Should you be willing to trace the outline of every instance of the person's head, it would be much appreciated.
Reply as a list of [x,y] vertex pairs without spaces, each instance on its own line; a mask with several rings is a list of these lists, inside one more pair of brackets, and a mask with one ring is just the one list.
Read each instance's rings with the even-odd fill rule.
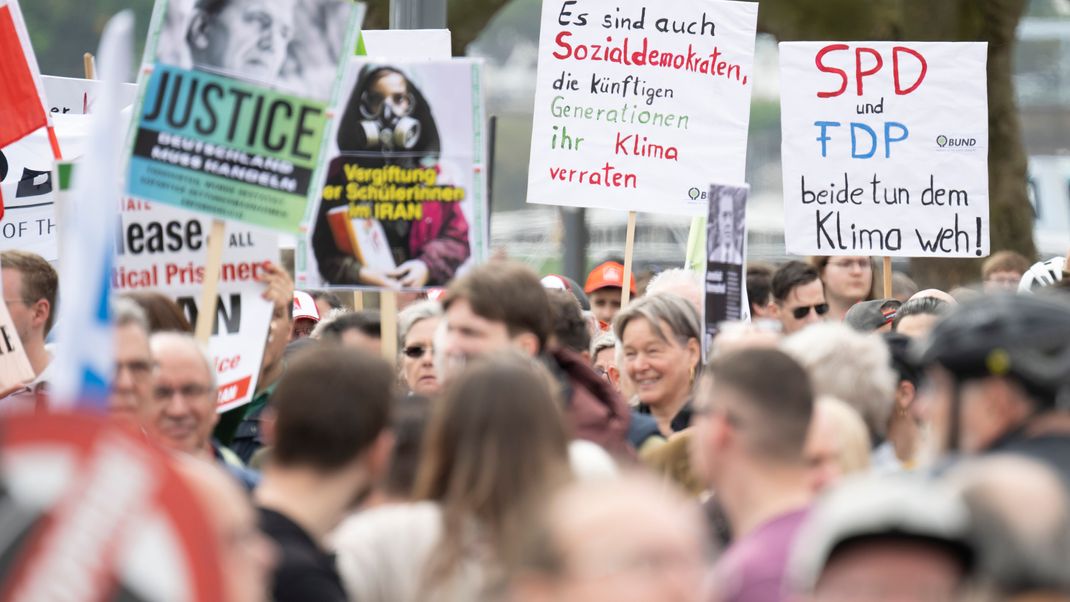
[[911,351],[911,339],[903,334],[894,332],[882,335],[890,353],[892,367],[897,377],[897,384],[895,394],[895,414],[904,418],[909,417],[918,427],[925,423],[927,419],[920,404],[915,403],[922,380],[922,372],[916,364]]
[[[1070,595],[1070,504],[1065,484],[1052,468],[1024,456],[996,454],[958,464],[947,476],[954,489],[961,492],[972,513],[972,537],[977,547],[978,571],[987,586],[1000,599],[1012,599],[1034,595],[1039,599],[1066,600]],[[1029,500],[1027,508],[1022,505],[1023,500]]]
[[815,267],[799,261],[789,261],[776,270],[772,278],[771,285],[776,317],[780,320],[785,334],[794,333],[810,325],[824,321],[829,309],[824,290],[818,271]]
[[256,521],[256,515],[248,495],[241,490],[235,479],[214,463],[187,457],[177,457],[173,464],[177,473],[186,484],[208,520],[209,533],[198,533],[198,537],[218,547],[220,557],[226,559],[226,570],[221,571],[223,578],[223,599],[235,602],[262,602],[270,597],[271,574],[278,560],[278,551],[273,541],[261,532]]
[[440,386],[434,364],[434,337],[442,318],[442,306],[436,301],[427,300],[415,303],[407,307],[398,314],[398,323],[399,347],[401,354],[401,374],[407,388],[417,395],[432,396],[438,393]]
[[772,289],[773,268],[763,264],[748,264],[746,274],[746,287],[752,320],[763,319],[776,319]]
[[870,463],[871,441],[865,424],[857,412],[845,402],[829,396],[819,397],[815,405],[805,448],[805,456],[811,471],[811,484],[816,493],[836,484],[843,476],[867,470]]
[[662,293],[675,295],[684,299],[690,303],[700,315],[704,306],[705,292],[702,273],[680,268],[672,268],[660,272],[652,278],[646,288],[645,296],[649,296]]
[[273,82],[281,72],[293,34],[295,0],[196,0],[186,37],[194,65],[222,70],[230,74],[266,82]]
[[211,451],[211,434],[219,418],[216,412],[217,392],[216,374],[205,349],[189,334],[171,332],[160,332],[151,336],[150,347],[156,363],[151,401],[140,408],[139,420],[150,439],[169,449],[207,458]]
[[856,303],[846,313],[844,323],[861,332],[890,332],[899,309],[902,304],[896,299],[878,299]]
[[[597,320],[604,323],[609,324],[620,310],[624,275],[624,266],[614,261],[607,261],[595,267],[588,275],[584,288],[590,302],[591,310]],[[630,283],[630,291],[633,297],[636,293],[636,287],[634,273]]]
[[859,301],[874,299],[874,271],[872,258],[861,256],[838,256],[836,257],[816,257],[811,261],[817,269],[824,284],[826,297],[848,306]]
[[0,263],[4,300],[17,333],[24,346],[36,343],[42,344],[53,325],[58,286],[58,274],[52,266],[40,256],[29,252],[14,250],[7,250],[0,253]]
[[445,312],[446,326],[444,357],[447,365],[442,373],[449,376],[469,359],[513,347],[531,356],[542,353],[552,331],[550,301],[538,277],[530,268],[516,262],[496,261],[475,268],[453,282],[448,288],[442,301]]
[[985,293],[1004,292],[1016,292],[1022,275],[1030,268],[1030,261],[1016,251],[1004,250],[995,253],[988,257],[982,265],[981,274]]
[[550,304],[553,330],[552,337],[552,344],[562,348],[568,349],[576,353],[585,355],[589,353],[591,338],[587,323],[579,304],[574,296],[569,291],[548,289],[547,294]]
[[138,305],[129,299],[114,298],[112,308],[115,331],[115,372],[108,401],[108,408],[112,416],[123,421],[136,422],[140,408],[152,403],[152,375],[154,363],[149,343],[148,321]]
[[275,417],[275,438],[271,466],[280,470],[305,473],[324,478],[341,479],[351,488],[353,502],[359,500],[385,471],[391,443],[388,432],[394,389],[393,371],[385,361],[372,353],[336,345],[320,345],[304,350],[290,362],[271,399]]
[[143,310],[147,319],[150,333],[167,332],[193,333],[193,328],[181,306],[172,298],[156,291],[136,291],[127,293],[121,296],[134,302]]
[[319,323],[311,337],[330,343],[337,343],[347,347],[361,349],[377,355],[381,352],[381,320],[379,312],[374,310],[365,310],[354,312],[343,310],[335,310]]
[[985,450],[1008,433],[1025,427],[1035,416],[1056,410],[1070,394],[1070,305],[1060,298],[1028,295],[994,295],[956,307],[937,324],[920,350],[918,360],[926,367],[926,382],[919,400],[931,417],[936,449],[974,453]]
[[812,327],[785,339],[781,348],[795,358],[808,372],[812,381],[815,395],[827,395],[841,399],[857,411],[864,421],[874,445],[884,440],[892,408],[897,378],[892,370],[889,352],[880,335],[860,333],[841,323],[829,323]]
[[515,351],[504,351],[480,359],[448,383],[441,398],[434,404],[424,443],[423,454],[414,489],[415,499],[436,501],[443,509],[445,532],[430,571],[434,578],[443,577],[451,571],[459,554],[464,526],[474,519],[491,539],[494,551],[500,555],[515,542],[531,508],[570,478],[568,459],[568,432],[550,377],[537,361]]
[[333,292],[327,291],[308,291],[315,302],[318,312],[320,316],[325,316],[333,310],[343,309],[345,307],[338,295]]
[[576,483],[564,489],[543,508],[527,528],[514,566],[510,572],[510,598],[519,602],[643,602],[654,600],[669,602],[697,602],[703,599],[704,553],[703,522],[696,505],[668,487],[647,477],[628,476],[619,479]]
[[700,319],[693,306],[683,298],[672,294],[660,293],[645,296],[632,303],[618,314],[613,323],[614,334],[621,343],[624,361],[623,368],[634,385],[639,401],[649,406],[671,408],[682,405],[691,396],[692,388],[700,366],[702,333]]
[[[392,160],[413,168],[423,159],[430,158],[440,150],[441,146],[437,125],[429,104],[415,83],[398,68],[379,64],[368,64],[362,69],[340,119],[337,137],[338,148],[343,152],[369,152],[392,155]],[[383,165],[382,160],[366,157],[360,161],[362,165]]]
[[611,332],[604,332],[595,337],[591,344],[590,354],[592,366],[597,373],[608,381],[619,391],[621,374],[616,361],[616,349],[618,342],[615,335]]
[[290,342],[303,338],[309,337],[321,320],[318,305],[309,293],[302,291],[294,291],[292,310],[293,322],[290,337]]
[[958,600],[971,576],[974,560],[973,547],[968,540],[970,513],[961,498],[937,483],[907,476],[882,477],[870,475],[846,480],[822,496],[796,537],[789,565],[789,581],[794,599],[809,602],[892,600],[914,602]]
[[763,348],[750,348],[724,354],[709,363],[700,382],[695,402],[696,431],[692,439],[692,462],[699,477],[714,488],[729,487],[767,468],[805,473],[807,469],[804,451],[813,405],[813,395],[809,377],[801,365],[781,350]]
[[931,332],[937,321],[951,309],[951,305],[945,301],[936,297],[920,297],[909,300],[900,307],[892,324],[892,330],[908,337],[920,339],[925,337]]

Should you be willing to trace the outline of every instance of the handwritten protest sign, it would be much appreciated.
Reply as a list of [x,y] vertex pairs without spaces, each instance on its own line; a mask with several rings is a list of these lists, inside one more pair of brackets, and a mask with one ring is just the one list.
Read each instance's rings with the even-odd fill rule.
[[544,0],[527,199],[534,203],[693,215],[705,215],[709,181],[744,181],[757,3],[690,0],[656,4],[622,2],[618,0]]
[[463,266],[482,257],[485,244],[481,226],[486,204],[481,62],[466,59],[383,62],[372,58],[352,58],[345,80],[346,103],[330,136],[331,152],[315,223],[299,257],[297,285],[312,287],[330,286],[411,289],[445,285]]
[[780,43],[780,62],[783,85],[781,93],[786,247],[789,253],[804,255],[859,255],[951,257],[977,257],[989,254],[988,174],[988,120],[986,88],[986,43],[877,43]]
[[144,97],[135,112],[136,125],[131,134],[127,194],[132,197],[172,205],[282,231],[297,232],[314,198],[329,116],[348,49],[354,48],[363,5],[344,0],[279,1],[261,3],[256,27],[243,27],[240,3],[226,3],[218,10],[210,10],[203,5],[157,0],[142,84]]
[[746,255],[746,205],[749,189],[745,186],[714,185],[710,188],[707,241],[706,287],[704,316],[707,345],[717,334],[722,322],[743,319],[747,313],[746,285],[744,275],[744,259]]
[[[266,263],[279,261],[277,235],[254,227],[232,224],[227,231],[222,264],[215,324],[209,345],[219,384],[218,412],[248,403],[254,394],[273,306],[261,297],[263,286],[256,282]],[[127,199],[120,205],[121,229],[112,281],[113,289],[118,293],[150,290],[162,293],[176,301],[192,324],[197,322],[199,294],[204,281],[207,237],[210,230],[210,220],[197,214],[168,206]]]

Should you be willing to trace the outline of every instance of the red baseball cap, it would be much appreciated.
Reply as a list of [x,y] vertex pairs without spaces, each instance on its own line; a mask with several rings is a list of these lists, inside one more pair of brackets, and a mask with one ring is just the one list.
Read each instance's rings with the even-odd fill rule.
[[[588,275],[584,289],[585,293],[590,293],[597,290],[608,287],[623,288],[624,268],[619,262],[608,261],[594,268]],[[634,274],[630,280],[629,287],[632,294],[636,293]]]

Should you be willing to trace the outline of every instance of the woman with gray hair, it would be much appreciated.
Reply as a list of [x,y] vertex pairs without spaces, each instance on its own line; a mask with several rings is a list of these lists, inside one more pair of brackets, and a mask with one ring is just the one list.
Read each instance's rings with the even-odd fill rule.
[[400,357],[400,374],[403,384],[414,394],[429,397],[434,396],[439,390],[440,386],[433,360],[433,339],[443,314],[442,306],[436,301],[429,300],[412,304],[398,314],[398,329]]
[[701,360],[701,326],[698,314],[694,307],[682,298],[672,294],[655,294],[635,301],[620,312],[614,320],[613,329],[622,346],[623,354],[623,369],[634,386],[639,402],[638,410],[653,416],[661,433],[666,436],[689,427],[691,420],[691,398]]

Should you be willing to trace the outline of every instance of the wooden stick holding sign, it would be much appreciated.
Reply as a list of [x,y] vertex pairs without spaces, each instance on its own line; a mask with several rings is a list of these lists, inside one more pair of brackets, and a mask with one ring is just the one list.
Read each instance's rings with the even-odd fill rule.
[[893,286],[892,277],[892,265],[890,256],[885,256],[883,259],[883,269],[882,273],[883,279],[883,298],[887,299],[892,297]]
[[625,307],[628,303],[630,299],[630,291],[632,279],[632,270],[634,243],[637,213],[634,211],[629,211],[628,216],[624,262],[624,271],[621,302],[621,308]]
[[95,59],[93,54],[87,51],[83,56],[83,64],[86,79],[91,80],[96,79],[95,74]]
[[391,366],[395,365],[397,358],[398,320],[397,319],[398,307],[397,292],[390,290],[383,290],[380,294],[381,344],[382,356],[389,362]]
[[359,291],[353,291],[353,311],[362,311],[364,308],[364,300],[363,293]]
[[216,321],[219,282],[225,241],[225,222],[220,219],[213,219],[207,247],[207,254],[200,307],[198,311],[195,328],[195,338],[203,344],[207,345],[213,332]]

